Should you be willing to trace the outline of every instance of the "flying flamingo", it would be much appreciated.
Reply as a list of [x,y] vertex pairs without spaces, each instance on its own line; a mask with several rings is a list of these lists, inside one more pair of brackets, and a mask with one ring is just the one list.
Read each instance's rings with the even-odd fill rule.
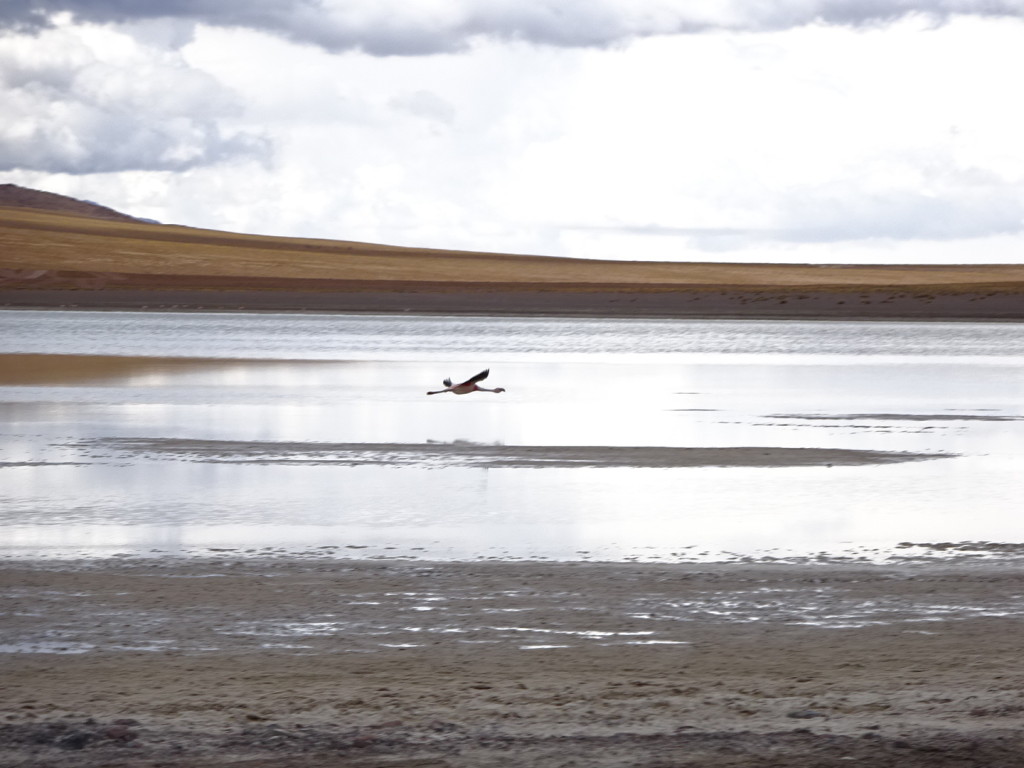
[[462,383],[453,386],[451,379],[447,378],[443,381],[445,389],[435,391],[427,392],[428,395],[450,392],[460,395],[478,391],[500,393],[506,390],[501,387],[490,389],[478,386],[477,382],[484,380],[489,374],[489,369],[486,369]]

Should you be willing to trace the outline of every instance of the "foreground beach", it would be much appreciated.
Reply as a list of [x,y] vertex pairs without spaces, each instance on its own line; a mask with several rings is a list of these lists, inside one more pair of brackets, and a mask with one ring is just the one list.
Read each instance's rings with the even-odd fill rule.
[[246,557],[227,550],[199,558],[4,563],[0,569],[6,616],[0,667],[5,684],[0,765],[11,766],[300,766],[657,766],[1019,766],[1024,749],[1019,723],[1024,707],[1024,636],[1020,608],[1023,563],[1012,551],[1001,558],[909,559],[889,565],[845,563],[649,564],[367,561],[307,557]]

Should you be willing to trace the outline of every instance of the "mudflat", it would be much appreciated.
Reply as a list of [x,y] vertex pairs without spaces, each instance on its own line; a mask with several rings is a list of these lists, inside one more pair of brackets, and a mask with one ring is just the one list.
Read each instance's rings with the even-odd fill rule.
[[3,563],[0,567],[5,613],[0,668],[4,684],[0,764],[6,766],[638,766],[1015,766],[1024,759],[1020,719],[1024,709],[1024,560],[1011,551],[998,558],[911,559],[882,565],[852,562],[619,564],[479,561],[471,563],[257,556],[226,550],[205,557]]

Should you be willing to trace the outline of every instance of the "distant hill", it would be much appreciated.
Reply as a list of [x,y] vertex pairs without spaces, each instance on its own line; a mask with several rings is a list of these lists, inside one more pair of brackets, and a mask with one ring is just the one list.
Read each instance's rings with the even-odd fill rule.
[[119,221],[141,221],[141,220],[107,207],[62,195],[23,187],[13,184],[0,184],[0,206],[26,208]]
[[574,316],[838,318],[1024,319],[1024,264],[904,265],[839,265],[702,262],[607,261],[393,246],[351,241],[253,235],[146,222],[93,203],[7,184],[0,186],[0,306],[79,306],[133,308],[153,307],[477,314],[543,314]]

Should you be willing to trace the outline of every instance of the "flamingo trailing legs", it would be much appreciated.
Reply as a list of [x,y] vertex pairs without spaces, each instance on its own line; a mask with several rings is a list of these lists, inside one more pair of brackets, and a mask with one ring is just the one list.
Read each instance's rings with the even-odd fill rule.
[[478,391],[498,393],[505,392],[504,388],[500,387],[489,389],[478,385],[479,382],[487,378],[489,374],[489,368],[485,370],[457,385],[453,385],[450,377],[444,380],[445,389],[427,392],[428,395],[432,395],[447,392],[459,395]]

